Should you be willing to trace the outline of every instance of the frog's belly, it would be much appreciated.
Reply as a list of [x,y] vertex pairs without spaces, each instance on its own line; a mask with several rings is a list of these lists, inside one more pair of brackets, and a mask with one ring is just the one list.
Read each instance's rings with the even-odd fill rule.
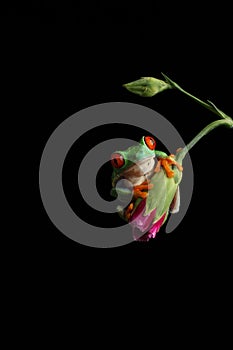
[[125,177],[133,186],[137,186],[141,184],[146,181],[147,181],[153,176],[154,172],[154,167],[152,170],[145,174],[135,174],[133,173],[127,174],[127,176],[124,175],[124,179]]
[[155,165],[155,159],[156,158],[153,157],[145,159],[144,160],[134,165],[129,168],[122,174],[124,178],[131,182],[132,185],[135,186],[142,184],[142,183],[151,178],[154,173]]

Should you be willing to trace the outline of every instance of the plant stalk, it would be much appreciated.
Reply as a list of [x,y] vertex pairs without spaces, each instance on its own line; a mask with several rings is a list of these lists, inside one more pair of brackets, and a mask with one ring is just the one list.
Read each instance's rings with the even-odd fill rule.
[[182,150],[178,152],[176,156],[176,160],[178,163],[182,163],[182,161],[186,155],[195,144],[203,137],[211,131],[217,127],[223,125],[232,128],[233,126],[233,120],[230,118],[226,118],[228,119],[215,120],[217,121],[212,122],[209,124],[196,135]]
[[222,111],[215,106],[211,101],[205,102],[191,94],[185,90],[163,73],[160,73],[164,76],[166,83],[167,83],[172,87],[170,88],[174,88],[178,90],[198,103],[215,114],[225,119],[232,119]]

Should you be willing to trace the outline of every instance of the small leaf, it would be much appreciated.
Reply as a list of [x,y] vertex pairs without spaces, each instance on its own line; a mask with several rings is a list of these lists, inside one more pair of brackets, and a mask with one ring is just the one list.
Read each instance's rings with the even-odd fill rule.
[[223,112],[218,108],[217,108],[215,104],[209,100],[206,101],[214,108],[214,109],[219,115],[220,116],[225,119],[229,119],[229,117]]

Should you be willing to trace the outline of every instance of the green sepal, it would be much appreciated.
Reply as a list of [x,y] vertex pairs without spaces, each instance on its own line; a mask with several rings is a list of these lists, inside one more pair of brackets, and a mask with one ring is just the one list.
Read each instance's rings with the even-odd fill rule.
[[[166,213],[165,217],[163,221],[162,226],[166,221],[168,217],[169,211],[169,209]],[[152,223],[152,225],[160,219],[161,218],[157,218],[155,217]],[[164,214],[163,212],[162,216]]]
[[157,221],[164,213],[168,211],[175,194],[178,186],[178,182],[176,182],[174,177],[168,178],[164,170],[162,169],[152,177],[150,183],[154,185],[152,189],[149,190],[147,199],[146,200],[146,206],[145,215],[150,214],[156,208],[156,213],[154,221]]

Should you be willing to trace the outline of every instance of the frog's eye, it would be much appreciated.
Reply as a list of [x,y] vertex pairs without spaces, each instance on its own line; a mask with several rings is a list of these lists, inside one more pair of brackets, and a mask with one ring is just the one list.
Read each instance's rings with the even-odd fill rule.
[[145,136],[144,139],[145,143],[150,150],[154,150],[156,146],[156,142],[155,139],[150,136]]
[[122,155],[118,153],[113,153],[111,156],[111,163],[114,168],[121,168],[125,163],[125,161]]

